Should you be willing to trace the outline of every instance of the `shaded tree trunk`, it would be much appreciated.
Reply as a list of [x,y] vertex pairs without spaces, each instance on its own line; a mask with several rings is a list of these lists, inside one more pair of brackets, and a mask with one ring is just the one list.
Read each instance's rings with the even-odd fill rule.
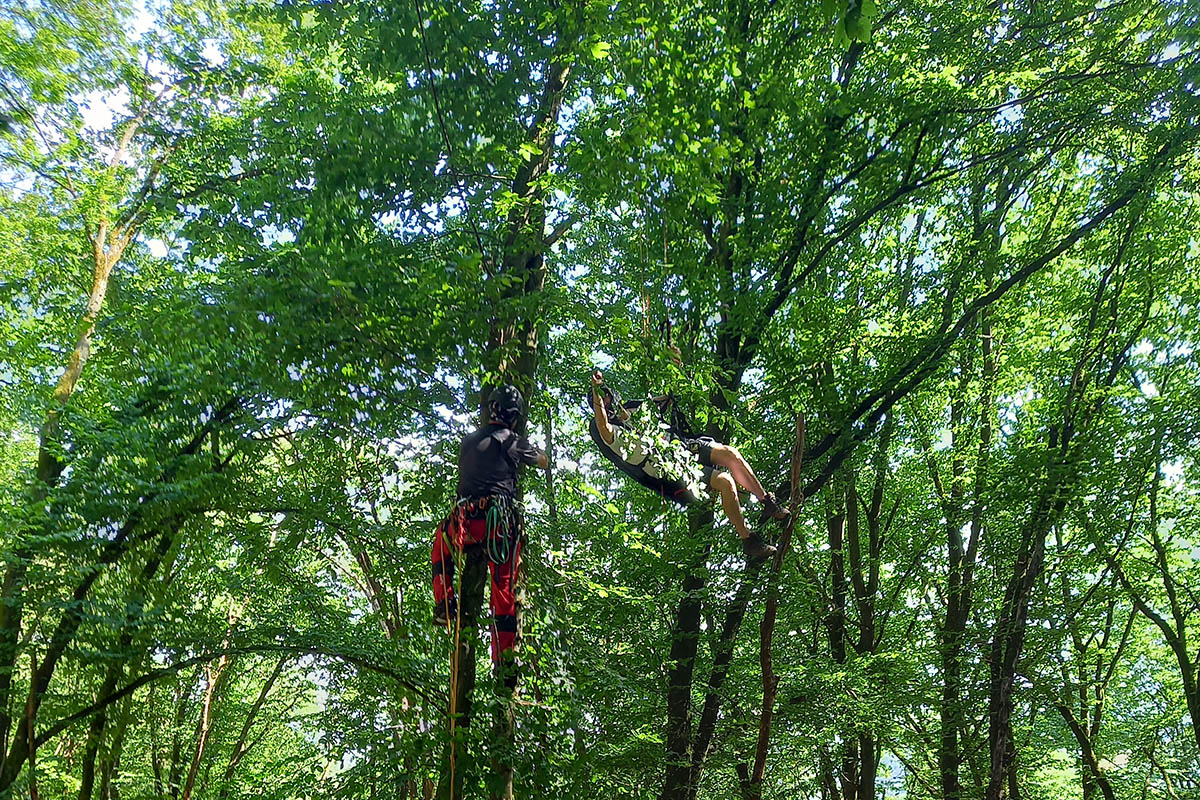
[[[974,378],[969,348],[958,390],[951,402],[952,467],[949,496],[942,493],[936,467],[930,456],[930,465],[943,507],[947,548],[947,575],[946,612],[939,634],[942,680],[938,765],[943,800],[960,800],[962,792],[959,770],[962,760],[960,735],[967,728],[963,696],[962,651],[967,624],[972,611],[975,565],[984,530],[983,517],[988,487],[988,474],[993,426],[996,361],[993,351],[992,310],[984,307],[979,314],[979,339],[981,370],[981,387],[978,408],[978,432],[968,541],[964,543],[961,528],[967,516],[964,506],[966,465],[964,455],[958,443],[964,416],[964,400],[969,384]],[[984,291],[990,293],[994,284],[994,264],[1000,248],[1002,223],[1018,187],[1005,174],[998,182],[996,202],[990,214],[984,214],[985,183],[976,183],[972,189],[970,209],[976,247],[972,250],[984,263]]]
[[[44,417],[39,433],[35,479],[30,489],[30,508],[37,508],[57,483],[65,466],[59,455],[61,414],[74,392],[91,353],[91,343],[107,294],[111,273],[138,231],[140,224],[140,207],[135,207],[131,213],[114,222],[103,214],[93,229],[84,229],[92,255],[92,281],[84,311],[78,325],[79,334],[52,393],[52,402]],[[12,722],[8,712],[23,616],[25,581],[30,560],[34,554],[36,530],[19,531],[13,550],[7,554],[4,578],[0,586],[0,738],[0,750],[7,749]],[[108,172],[115,175],[150,109],[146,108],[125,126],[108,164]],[[158,171],[153,169],[144,188],[151,185]],[[0,792],[11,784],[0,776]]]
[[[226,652],[214,663],[205,666],[206,686],[202,701],[200,718],[198,722],[195,748],[181,796],[181,800],[191,800],[199,768],[203,760],[210,738],[215,719],[215,708],[220,698],[220,693],[226,681],[227,672],[231,662],[231,656]],[[241,611],[231,611],[227,630],[222,645],[222,650],[227,651]]]
[[790,516],[782,534],[771,568],[763,619],[760,624],[760,668],[763,691],[753,769],[747,769],[746,764],[738,764],[739,782],[743,800],[761,800],[779,680],[773,668],[773,642],[779,602],[779,585],[783,562],[789,553],[791,540],[804,499],[800,492],[806,429],[804,415],[797,415],[793,448],[791,455],[788,492]]
[[[573,50],[583,32],[582,20],[572,20],[575,29],[558,28],[558,44],[542,70],[545,75],[536,113],[524,135],[534,154],[518,168],[510,188],[515,200],[504,222],[496,279],[503,279],[496,319],[492,320],[488,345],[489,367],[504,380],[513,381],[524,393],[530,393],[536,384],[539,324],[529,300],[543,293],[547,276],[545,257],[547,242],[544,180],[552,166],[561,113],[573,65]],[[469,708],[475,689],[476,671],[472,649],[460,642],[451,658],[457,665],[458,678],[452,701],[456,708]],[[458,800],[462,795],[461,776],[446,769],[438,786],[438,796]],[[492,761],[502,783],[500,797],[512,796],[513,770],[508,757]],[[499,720],[493,729],[497,753],[511,750],[514,727]],[[457,744],[452,736],[445,749],[443,759],[447,765],[458,761]],[[494,385],[486,381],[480,392],[480,411],[486,419],[486,399]],[[517,429],[523,433],[527,419],[523,419]]]
[[119,800],[119,792],[116,780],[119,771],[126,735],[131,719],[131,698],[126,698],[122,703],[118,715],[118,720],[111,745],[100,761],[100,800]]
[[[94,585],[106,571],[120,560],[134,544],[153,535],[154,531],[142,532],[143,513],[158,497],[158,491],[152,491],[142,498],[123,523],[103,545],[94,560],[85,567],[50,637],[46,651],[37,671],[30,677],[36,712],[51,683],[60,662],[67,652],[85,618],[85,607]],[[195,455],[212,434],[232,417],[239,404],[234,397],[216,409],[158,478],[158,483],[170,484],[188,457]],[[28,720],[21,719],[0,771],[0,796],[12,786],[24,765],[29,753]],[[228,462],[213,464],[214,471],[220,471]]]
[[1132,213],[1112,265],[1100,277],[1069,387],[1063,402],[1061,422],[1051,425],[1047,435],[1046,462],[1040,488],[1034,500],[1028,520],[1019,531],[1015,565],[1006,589],[990,649],[989,708],[989,778],[986,793],[987,800],[1001,800],[1007,791],[1015,798],[1013,763],[1016,755],[1012,723],[1014,681],[1023,647],[1031,600],[1043,568],[1046,538],[1060,519],[1080,478],[1081,452],[1093,422],[1107,401],[1107,394],[1128,362],[1130,352],[1145,326],[1149,309],[1133,309],[1134,321],[1125,332],[1120,330],[1125,248],[1139,217]]
[[[126,603],[127,613],[118,638],[116,651],[120,654],[128,652],[132,646],[136,625],[143,612],[146,589],[154,578],[178,531],[174,520],[165,520],[167,531],[162,534],[153,552],[132,584]],[[108,720],[107,710],[101,710],[90,721],[81,771],[81,780],[78,794],[79,800],[89,800],[92,796],[94,787],[96,758],[101,748]],[[125,660],[114,659],[107,668],[105,676],[96,694],[97,702],[113,694],[125,671]],[[135,663],[141,660],[135,656]]]
[[671,640],[667,686],[666,773],[659,800],[687,800],[693,765],[690,755],[692,740],[692,685],[702,618],[702,595],[707,579],[707,557],[711,547],[709,531],[713,521],[712,511],[706,510],[688,515],[691,549],[685,567],[680,600],[675,612]]
[[[799,286],[817,272],[829,251],[855,234],[866,222],[919,189],[937,182],[947,150],[930,165],[921,163],[927,131],[913,136],[909,171],[887,196],[848,223],[820,247],[811,247],[812,222],[820,214],[829,198],[823,192],[836,150],[837,133],[848,117],[832,105],[822,109],[827,145],[810,174],[813,182],[798,211],[798,222],[777,261],[751,282],[768,287],[752,314],[728,314],[741,277],[749,284],[749,265],[740,262],[733,234],[752,240],[753,234],[739,228],[739,220],[754,220],[755,142],[747,123],[735,113],[728,127],[730,139],[745,156],[731,165],[719,219],[704,216],[701,226],[709,245],[704,261],[717,282],[719,319],[714,356],[721,371],[719,391],[712,392],[711,403],[718,410],[727,410],[771,320]],[[1084,218],[1056,242],[1047,241],[1035,256],[1016,266],[990,290],[972,298],[957,317],[949,313],[904,363],[855,402],[808,454],[809,460],[822,464],[804,488],[804,496],[814,496],[837,472],[858,445],[876,433],[887,414],[937,369],[981,312],[1091,234],[1142,192],[1148,180],[1187,149],[1196,132],[1182,129],[1163,138],[1150,156],[1116,188],[1106,204]],[[665,773],[660,800],[687,800],[698,757],[701,765],[706,754],[693,752],[693,767],[686,770],[678,764],[688,759],[689,722],[681,685],[669,683]],[[751,36],[752,19],[746,5],[734,2],[726,10],[731,52],[740,56]],[[696,583],[694,567],[688,566],[682,598],[674,617],[673,636],[690,636],[689,623],[695,610],[687,596]],[[849,84],[865,48],[857,43],[849,48],[834,74],[843,90]],[[1055,153],[1065,145],[1065,132],[1049,139],[1046,149]],[[734,90],[754,92],[751,80],[744,78],[732,81]],[[692,678],[673,665],[673,678]],[[981,163],[996,159],[998,154],[988,154]],[[807,265],[799,259],[812,255]]]
[[[183,727],[188,711],[188,706],[186,702],[188,685],[183,681],[179,681],[175,696],[175,705],[176,711],[172,728],[172,742],[167,769],[167,782],[164,788],[166,794],[173,798],[178,798],[183,778]],[[198,681],[202,670],[197,670],[195,681]]]
[[[1172,571],[1166,546],[1158,529],[1159,523],[1157,497],[1162,477],[1162,424],[1160,421],[1155,447],[1154,462],[1148,497],[1149,512],[1146,527],[1158,579],[1162,586],[1167,608],[1163,612],[1151,602],[1145,589],[1128,576],[1121,561],[1102,537],[1093,528],[1089,528],[1092,542],[1098,549],[1139,613],[1155,625],[1175,657],[1197,748],[1200,752],[1200,654],[1193,656],[1188,634],[1188,620],[1191,610],[1181,599],[1181,588],[1186,592],[1187,588],[1179,585]],[[1132,531],[1136,523],[1138,496],[1132,504],[1127,534]]]

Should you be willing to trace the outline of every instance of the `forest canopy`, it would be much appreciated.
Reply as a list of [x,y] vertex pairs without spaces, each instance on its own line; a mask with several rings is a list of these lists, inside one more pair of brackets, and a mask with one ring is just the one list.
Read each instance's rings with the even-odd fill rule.
[[[874,800],[1200,799],[1200,232],[1200,7],[1186,0],[1062,0],[1021,3],[926,0],[527,0],[344,0],[0,0],[0,797],[118,800],[362,799],[455,797]],[[460,441],[487,420],[489,392],[509,383],[526,399],[518,430],[548,455],[549,469],[526,468],[515,690],[487,664],[489,630],[433,624],[430,545],[457,501]],[[617,472],[588,432],[594,371],[628,399],[667,395],[699,432],[743,455],[791,518],[759,521],[760,501],[742,494],[749,526],[778,549],[769,559],[745,559],[715,492],[684,508]]]

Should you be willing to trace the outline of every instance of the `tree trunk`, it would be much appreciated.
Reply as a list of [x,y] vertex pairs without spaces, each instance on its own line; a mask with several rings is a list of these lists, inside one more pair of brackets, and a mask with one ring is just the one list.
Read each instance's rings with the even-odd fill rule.
[[[939,712],[940,729],[938,764],[943,800],[961,800],[962,790],[959,769],[962,759],[959,736],[966,726],[962,673],[962,647],[972,607],[976,558],[984,530],[983,516],[988,488],[988,477],[994,410],[993,390],[996,367],[993,345],[990,308],[980,312],[980,334],[983,383],[979,405],[979,430],[968,543],[964,543],[959,525],[964,516],[959,511],[962,494],[961,467],[956,469],[950,499],[945,512],[948,569],[946,614],[939,634],[941,663],[943,679]],[[984,287],[991,288],[990,269]]]
[[1082,772],[1083,793],[1085,800],[1090,800],[1098,789],[1104,796],[1105,800],[1115,800],[1114,790],[1100,766],[1099,760],[1093,748],[1091,738],[1070,709],[1063,704],[1055,703],[1056,707],[1076,739],[1085,768]]
[[986,800],[1002,800],[1008,787],[1008,779],[1015,755],[1012,727],[1013,697],[1017,667],[1024,642],[1025,630],[1032,593],[1042,569],[1046,534],[1065,504],[1059,495],[1061,469],[1052,468],[1050,482],[1038,500],[1030,523],[1023,534],[1013,573],[1008,585],[991,647],[989,694],[989,736],[990,768]]
[[513,785],[515,774],[511,754],[508,750],[513,746],[515,734],[515,715],[513,701],[513,691],[504,686],[502,682],[497,681],[497,692],[501,701],[496,709],[492,732],[493,749],[497,752],[493,755],[492,764],[495,775],[499,778],[499,786],[490,793],[490,800],[513,800]]
[[[215,663],[205,667],[206,685],[197,732],[197,738],[192,759],[180,800],[190,800],[194,789],[196,778],[208,744],[214,723],[215,707],[219,699],[220,690],[224,684],[228,668],[231,662],[231,656],[226,653]],[[230,611],[229,623],[222,645],[222,650],[228,650],[241,611]]]
[[465,747],[461,746],[460,740],[464,741],[471,722],[471,705],[476,679],[476,662],[474,648],[475,641],[473,636],[461,636],[456,646],[452,647],[449,724],[449,738],[443,751],[443,765],[436,795],[439,800],[460,800],[463,796],[463,788]]
[[1012,727],[1013,693],[1032,595],[1041,574],[1047,535],[1063,515],[1072,489],[1079,481],[1080,445],[1107,401],[1107,396],[1124,368],[1150,314],[1149,298],[1138,298],[1147,308],[1126,310],[1136,322],[1126,331],[1120,331],[1119,302],[1124,281],[1113,278],[1125,265],[1125,247],[1137,223],[1137,214],[1131,213],[1123,242],[1118,248],[1113,264],[1101,275],[1093,300],[1080,352],[1063,402],[1061,422],[1051,425],[1047,433],[1046,464],[1041,488],[1020,534],[1015,566],[1007,587],[991,647],[989,694],[989,742],[990,766],[986,800],[1002,800],[1007,789],[1015,798],[1015,775],[1012,769],[1015,753]]
[[[126,603],[127,612],[117,643],[117,653],[126,653],[132,645],[135,626],[143,611],[145,590],[153,579],[175,536],[175,527],[172,520],[166,520],[167,531],[160,538],[154,551],[131,586]],[[90,800],[93,794],[96,758],[101,746],[107,722],[107,711],[101,710],[92,719],[89,728],[81,772],[81,781],[78,796],[79,800]],[[98,701],[112,694],[125,671],[125,661],[115,660],[107,667],[105,677],[95,695]]]
[[[545,76],[537,112],[525,136],[536,155],[519,166],[510,189],[516,199],[505,220],[498,273],[506,277],[498,305],[498,315],[492,322],[488,345],[489,365],[504,380],[512,380],[526,393],[536,387],[539,323],[525,311],[525,301],[542,293],[546,284],[546,216],[543,180],[552,166],[561,112],[573,63],[573,48],[582,32],[582,28],[567,33],[559,29],[560,42],[544,67]],[[469,709],[475,688],[474,651],[462,642],[453,652],[458,678],[451,702],[455,708]],[[438,796],[458,800],[462,797],[461,761],[465,760],[465,744],[450,740],[444,755],[445,767],[438,787]],[[513,747],[514,725],[499,724],[493,728],[495,752],[510,753]],[[501,792],[512,794],[513,769],[506,756],[495,764],[505,788]],[[486,418],[486,399],[493,386],[485,382],[480,395],[480,408]],[[522,419],[517,431],[523,433],[527,420]]]
[[[845,495],[832,501],[834,509],[827,519],[827,532],[830,557],[831,589],[831,604],[826,617],[826,627],[831,657],[837,664],[846,665],[849,656],[846,617],[850,586],[846,570],[846,543],[847,519],[853,513],[846,500],[852,493],[848,486]],[[837,777],[842,800],[857,800],[859,781],[859,755],[856,735],[852,734],[839,742],[840,767]]]
[[[30,691],[26,706],[25,719],[25,731],[28,738],[28,787],[30,800],[39,800],[39,794],[37,786],[36,763],[36,746],[35,719],[37,707],[37,699],[35,683],[31,680]],[[30,654],[30,670],[32,675],[36,675],[38,671],[36,655]]]
[[[31,488],[31,508],[36,508],[58,481],[64,466],[57,454],[61,413],[74,392],[90,355],[91,340],[106,297],[111,273],[138,230],[133,220],[123,225],[114,226],[103,216],[95,230],[85,232],[92,250],[93,279],[85,309],[78,326],[80,332],[52,394],[52,405],[47,411],[40,429],[35,480]],[[7,561],[0,593],[0,737],[0,747],[7,746],[12,721],[8,714],[24,605],[24,587],[29,561],[33,556],[35,545],[31,540],[34,530],[18,532],[15,546]],[[115,173],[144,119],[145,111],[126,124],[109,164],[109,169]],[[11,783],[0,783],[1,792]]]
[[119,790],[115,780],[118,774],[126,733],[131,717],[131,698],[127,698],[122,702],[118,717],[118,721],[111,746],[100,762],[100,800],[119,800]]
[[[178,798],[183,776],[183,761],[182,757],[183,745],[183,727],[187,712],[187,705],[185,701],[188,695],[188,687],[185,682],[180,681],[174,698],[176,711],[172,731],[172,745],[167,775],[166,793],[173,798]],[[201,670],[198,670],[196,679],[197,681]]]
[[[36,712],[51,683],[60,660],[64,657],[85,617],[85,607],[92,588],[108,568],[120,560],[134,543],[148,534],[140,532],[144,509],[157,498],[157,492],[151,492],[143,498],[118,529],[104,543],[98,556],[85,567],[55,627],[37,672],[31,675],[31,684]],[[158,478],[159,483],[170,483],[186,457],[197,453],[209,436],[230,418],[238,406],[237,398],[233,398],[216,410]],[[29,754],[28,719],[22,718],[0,769],[0,796],[10,788],[17,778]]]
[[688,790],[693,768],[690,756],[692,733],[691,707],[692,703],[692,685],[702,617],[702,595],[707,579],[707,557],[711,547],[712,511],[707,509],[689,515],[689,540],[692,548],[685,567],[681,596],[674,616],[669,663],[667,693],[666,759],[664,783],[659,800],[688,800]]
[[773,639],[779,603],[779,585],[783,561],[788,554],[797,519],[804,500],[801,494],[801,481],[806,429],[803,414],[796,416],[795,437],[791,456],[788,492],[790,516],[782,534],[771,568],[763,619],[760,624],[760,668],[763,692],[755,755],[752,771],[739,764],[739,780],[743,800],[761,800],[779,679],[773,668]]
[[713,649],[713,662],[704,702],[694,738],[689,747],[691,754],[691,767],[687,779],[686,798],[694,800],[699,786],[700,774],[715,736],[723,687],[728,675],[736,638],[747,609],[751,591],[761,569],[761,564],[747,564],[743,569],[738,588],[727,610],[719,638]]

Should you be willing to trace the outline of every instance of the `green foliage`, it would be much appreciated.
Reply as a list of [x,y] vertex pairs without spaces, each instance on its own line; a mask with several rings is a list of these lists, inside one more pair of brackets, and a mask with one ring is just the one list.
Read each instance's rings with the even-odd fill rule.
[[[16,2],[0,13],[0,539],[6,568],[0,612],[0,796],[135,798],[359,798],[427,796],[444,772],[450,641],[430,620],[428,544],[454,499],[458,443],[477,418],[479,389],[502,374],[527,380],[530,436],[553,451],[552,472],[523,477],[528,524],[519,689],[514,702],[493,693],[481,636],[473,725],[457,732],[468,797],[502,792],[496,764],[512,763],[518,797],[647,797],[947,797],[939,752],[951,727],[955,778],[973,798],[989,783],[989,704],[1010,688],[1013,784],[1026,797],[1095,797],[1101,778],[1118,798],[1194,795],[1200,766],[1196,653],[1200,607],[1198,284],[1198,16],[1186,3],[723,3],[162,3]],[[614,472],[586,435],[588,375],[597,367],[629,397],[671,392],[700,428],[739,448],[770,490],[787,481],[796,413],[807,417],[803,505],[781,571],[747,574],[718,502],[688,515]],[[762,785],[749,784],[764,706],[759,629],[772,592],[780,598],[771,653],[777,693]],[[675,718],[694,742],[709,707],[712,735],[683,794],[671,794]],[[684,471],[692,460],[644,414],[639,431]],[[36,756],[21,751],[32,686]],[[742,596],[749,608],[730,644],[721,638]],[[680,681],[679,643],[697,645],[689,679]],[[508,710],[517,718],[511,742],[491,727]]]

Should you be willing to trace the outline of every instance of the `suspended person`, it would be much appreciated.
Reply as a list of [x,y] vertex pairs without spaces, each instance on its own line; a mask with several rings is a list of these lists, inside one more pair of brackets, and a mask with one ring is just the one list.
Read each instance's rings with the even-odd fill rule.
[[[435,606],[433,623],[449,628],[478,628],[486,573],[491,571],[491,656],[497,676],[510,690],[516,686],[514,654],[519,608],[515,590],[523,542],[523,511],[516,497],[518,471],[522,464],[548,468],[548,457],[515,430],[524,413],[524,401],[517,388],[506,384],[491,392],[488,402],[489,421],[464,439],[459,449],[456,509],[437,527],[432,548],[432,572]],[[463,564],[459,595],[455,590],[456,557]]]
[[660,414],[673,410],[669,396],[622,403],[618,393],[604,385],[602,372],[592,373],[592,404],[594,415],[589,424],[590,431],[602,453],[620,469],[638,482],[665,497],[684,505],[700,500],[701,485],[718,493],[725,514],[741,541],[743,552],[750,561],[759,561],[774,555],[776,548],[766,542],[746,524],[738,492],[739,484],[760,500],[764,519],[786,519],[788,514],[764,488],[738,450],[708,437],[691,436],[681,428],[677,413],[665,424],[670,438],[652,432],[661,427],[657,418],[646,418],[647,410],[658,404]]

